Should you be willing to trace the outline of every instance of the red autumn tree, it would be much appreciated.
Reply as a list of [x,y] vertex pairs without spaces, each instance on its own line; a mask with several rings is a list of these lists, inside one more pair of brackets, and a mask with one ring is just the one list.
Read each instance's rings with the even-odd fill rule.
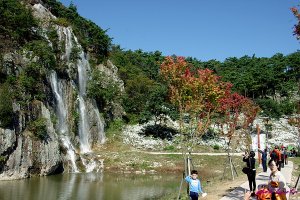
[[[251,100],[250,99],[236,93],[230,93],[230,88],[226,91],[226,95],[222,98],[220,100],[220,104],[219,111],[222,117],[222,125],[221,129],[223,134],[228,138],[228,148],[230,145],[230,143],[236,129],[240,126],[240,128],[246,130],[249,126],[254,120],[259,110],[259,107]],[[227,130],[225,135],[224,131],[224,127],[225,125]],[[242,114],[243,116],[240,115]]]
[[[232,84],[221,81],[220,77],[214,74],[212,70],[206,69],[200,69],[193,73],[191,71],[188,64],[183,57],[166,57],[164,62],[161,65],[161,73],[162,75],[168,83],[170,95],[170,99],[173,104],[177,106],[180,115],[179,122],[180,127],[182,151],[184,159],[186,160],[186,153],[192,150],[197,141],[207,130],[211,123],[211,119],[217,116],[223,116],[223,122],[229,127],[229,131],[227,135],[230,140],[235,130],[240,114],[243,110],[246,116],[245,125],[253,120],[257,112],[251,111],[252,105],[249,100],[238,94],[231,92]],[[228,151],[228,157],[230,161],[231,169],[233,165]]]
[[294,26],[294,35],[296,35],[297,39],[300,39],[300,14],[298,10],[298,8],[294,7],[292,7],[291,10],[294,15],[295,16],[297,20],[297,24],[295,25]]
[[[211,123],[211,119],[216,111],[217,111],[220,104],[219,100],[224,96],[229,84],[221,81],[219,76],[216,76],[210,69],[200,69],[195,73],[191,72],[188,64],[183,57],[178,57],[174,58],[170,57],[166,57],[164,62],[161,65],[161,73],[164,78],[168,82],[171,102],[178,107],[180,117],[179,121],[182,143],[184,152],[190,151],[196,143],[198,138],[203,135]],[[188,123],[184,123],[185,120]]]

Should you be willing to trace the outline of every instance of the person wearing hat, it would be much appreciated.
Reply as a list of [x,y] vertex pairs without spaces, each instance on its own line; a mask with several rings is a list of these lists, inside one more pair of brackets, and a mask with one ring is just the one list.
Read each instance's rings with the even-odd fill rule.
[[286,200],[286,194],[288,191],[288,187],[287,187],[285,178],[282,173],[278,170],[277,163],[273,160],[271,159],[268,164],[268,165],[270,169],[271,173],[269,177],[268,185],[268,189],[272,196],[271,200],[272,199],[275,199]]
[[248,169],[249,167],[249,173],[248,171],[247,176],[249,184],[250,191],[252,192],[252,196],[255,196],[256,185],[256,181],[255,179],[256,175],[255,162],[255,152],[251,150],[249,154],[246,153],[243,158],[243,161],[246,162]]

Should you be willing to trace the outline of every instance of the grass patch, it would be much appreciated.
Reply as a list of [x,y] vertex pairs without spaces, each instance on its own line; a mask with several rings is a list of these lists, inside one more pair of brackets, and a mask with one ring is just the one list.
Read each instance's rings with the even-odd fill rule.
[[291,186],[294,187],[298,177],[300,173],[300,157],[289,157],[288,160],[293,162],[293,167],[292,178],[293,176]]
[[176,149],[174,145],[169,145],[165,147],[164,150],[167,151],[174,151]]
[[[168,146],[164,150],[164,152],[169,152],[170,154],[150,154],[145,151],[136,149],[128,145],[123,144],[120,137],[115,137],[109,136],[108,141],[104,144],[92,150],[97,154],[98,153],[104,161],[105,171],[121,174],[125,172],[135,173],[137,171],[146,171],[147,174],[150,170],[154,170],[159,174],[175,174],[179,177],[182,177],[184,169],[184,161],[181,154],[171,154],[173,148],[173,147]],[[237,186],[248,180],[241,170],[246,164],[242,161],[242,156],[232,156],[238,175],[233,182],[232,180],[230,167],[226,161],[229,159],[225,156],[192,155],[193,168],[197,170],[205,192],[208,192],[209,196],[205,199],[220,199],[223,195],[227,194],[229,190],[233,190]],[[214,150],[213,147],[205,146],[197,146],[192,152],[211,152],[222,151],[220,150]],[[174,193],[171,193],[165,196],[156,199],[176,199],[178,192]],[[117,130],[121,127],[116,123],[110,134],[120,134]],[[185,199],[185,193],[186,186],[184,183],[181,193],[181,199]],[[181,181],[173,184],[178,184],[178,188]]]
[[109,139],[109,137],[113,137],[120,134],[122,131],[122,129],[125,124],[123,121],[124,120],[118,119],[120,120],[115,120],[110,123],[106,131],[106,135]]

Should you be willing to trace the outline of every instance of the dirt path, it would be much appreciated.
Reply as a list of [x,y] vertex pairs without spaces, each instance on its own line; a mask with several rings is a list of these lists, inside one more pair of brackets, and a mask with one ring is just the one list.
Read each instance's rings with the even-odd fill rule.
[[[157,155],[180,155],[183,153],[179,152],[153,152],[141,151],[139,152],[148,154]],[[216,156],[227,155],[227,153],[192,153],[192,155],[203,155]],[[244,154],[242,153],[231,153],[232,156],[241,156]]]

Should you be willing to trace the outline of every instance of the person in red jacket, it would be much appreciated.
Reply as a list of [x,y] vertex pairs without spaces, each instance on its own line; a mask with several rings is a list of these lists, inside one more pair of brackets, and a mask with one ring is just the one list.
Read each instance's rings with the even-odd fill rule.
[[279,171],[281,170],[281,153],[278,146],[276,145],[273,151],[270,152],[270,158],[275,161]]

